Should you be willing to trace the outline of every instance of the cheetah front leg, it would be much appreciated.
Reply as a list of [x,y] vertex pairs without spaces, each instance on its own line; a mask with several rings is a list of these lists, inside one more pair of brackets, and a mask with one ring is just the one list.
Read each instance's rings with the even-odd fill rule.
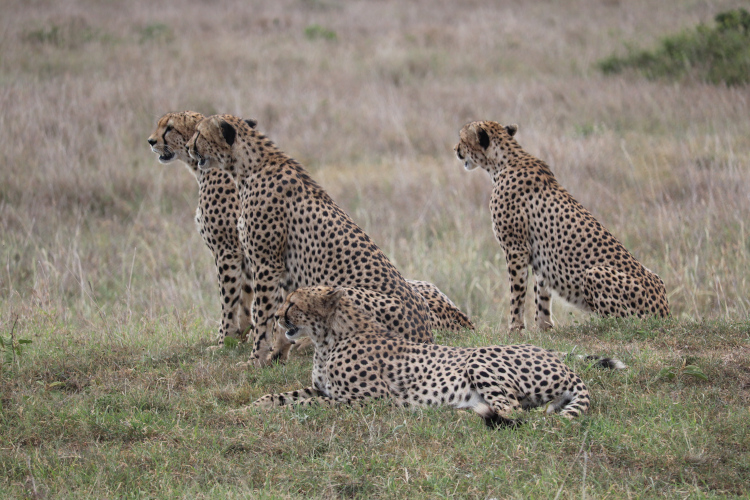
[[223,249],[215,254],[215,262],[217,269],[217,276],[220,292],[222,319],[220,330],[219,347],[223,346],[225,338],[230,337],[243,341],[246,334],[241,325],[242,313],[241,295],[244,281],[243,263],[244,259],[240,251],[233,249]]
[[510,331],[521,330],[525,328],[524,315],[526,287],[527,286],[529,259],[529,251],[524,247],[519,246],[506,248],[506,259],[510,288]]
[[276,327],[273,315],[280,305],[282,300],[282,291],[280,283],[284,269],[282,264],[259,264],[254,271],[255,279],[255,293],[252,310],[254,323],[256,327],[254,344],[250,363],[258,367],[268,366],[272,362],[270,355],[273,349],[274,332]]
[[[279,362],[284,363],[287,361],[291,348],[296,344],[293,342],[288,340],[285,334],[285,330],[277,326],[274,333],[272,347],[268,355],[270,356],[269,363],[274,362]],[[308,339],[306,337],[300,340],[302,341]]]
[[545,278],[538,273],[535,273],[535,282],[534,286],[535,302],[535,322],[538,328],[542,330],[547,330],[553,328],[553,322],[551,318],[550,305],[551,307],[551,294]]

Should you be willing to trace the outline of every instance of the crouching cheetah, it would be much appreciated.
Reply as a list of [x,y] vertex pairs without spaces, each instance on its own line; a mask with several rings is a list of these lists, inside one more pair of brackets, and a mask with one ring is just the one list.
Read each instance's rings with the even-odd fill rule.
[[588,410],[589,394],[582,380],[549,351],[530,345],[491,346],[476,348],[462,348],[414,343],[390,334],[384,326],[373,319],[372,313],[356,303],[349,289],[319,286],[299,289],[290,294],[276,313],[278,324],[287,330],[286,336],[293,340],[308,335],[315,348],[312,376],[312,386],[301,390],[263,396],[254,403],[255,407],[268,408],[292,404],[303,405],[318,403],[349,403],[374,398],[390,398],[397,404],[405,406],[432,406],[445,405],[457,408],[471,408],[481,416],[489,427],[517,425],[516,415],[518,410],[547,405],[546,413],[558,412],[567,417],[576,417]]
[[505,252],[510,284],[511,329],[524,329],[524,298],[527,286],[528,266],[532,265],[535,281],[536,325],[541,329],[551,328],[550,307],[551,290],[563,299],[587,311],[606,316],[669,316],[669,308],[664,283],[656,274],[646,268],[603,226],[558,183],[548,166],[522,149],[514,138],[517,125],[503,126],[490,120],[468,123],[460,130],[460,140],[454,150],[468,171],[480,166],[490,174],[494,186],[490,203],[494,233]]
[[252,311],[256,334],[252,355],[256,364],[263,366],[276,359],[286,360],[289,343],[285,336],[278,334],[272,347],[273,313],[282,303],[286,293],[299,287],[322,284],[356,287],[366,303],[365,296],[372,293],[392,298],[387,306],[373,309],[376,319],[397,335],[419,342],[432,342],[431,322],[425,301],[403,277],[377,246],[308,174],[301,165],[282,151],[268,138],[239,118],[229,115],[215,115],[201,121],[188,145],[189,153],[203,170],[222,169],[234,177],[240,191],[241,205],[237,223],[242,247],[253,269],[255,294]]
[[[205,117],[201,114],[191,111],[166,113],[158,120],[155,130],[148,139],[149,144],[161,163],[167,164],[177,160],[182,161],[197,180],[199,189],[199,198],[195,218],[199,232],[213,256],[216,267],[220,293],[222,316],[219,329],[219,345],[223,345],[225,337],[233,337],[244,342],[251,327],[251,308],[253,295],[250,266],[244,256],[237,227],[239,204],[237,188],[231,174],[220,169],[200,170],[197,161],[188,155],[186,145],[195,132],[197,124]],[[456,331],[475,328],[469,318],[444,294],[433,284],[425,281],[407,280],[408,284],[425,299],[429,310],[430,329]],[[257,124],[252,120],[244,120],[253,129]]]

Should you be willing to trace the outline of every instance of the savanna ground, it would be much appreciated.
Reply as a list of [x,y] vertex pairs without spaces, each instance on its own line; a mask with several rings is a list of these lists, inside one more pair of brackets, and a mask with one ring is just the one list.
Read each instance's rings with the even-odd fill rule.
[[[733,1],[586,0],[551,2],[398,1],[146,2],[7,0],[0,17],[0,150],[3,156],[0,184],[0,336],[32,341],[20,355],[1,366],[0,497],[129,498],[348,497],[603,498],[747,496],[750,473],[750,167],[749,88],[707,85],[698,81],[649,81],[635,74],[602,76],[595,63],[632,45],[646,47],[664,35],[711,20],[718,11],[739,6]],[[237,410],[263,394],[309,384],[309,355],[263,371],[237,368],[250,352],[245,346],[212,352],[219,312],[213,262],[194,226],[196,182],[182,166],[158,164],[145,142],[160,114],[184,109],[257,118],[260,128],[302,163],[408,276],[435,282],[479,323],[477,334],[438,336],[441,343],[468,345],[529,341],[545,347],[615,355],[630,365],[628,371],[612,373],[573,363],[594,396],[591,413],[573,422],[531,414],[521,430],[489,432],[472,412],[431,409],[411,411],[376,403],[359,408],[261,412]],[[461,125],[476,118],[518,123],[520,144],[548,162],[562,184],[666,283],[674,317],[666,322],[602,320],[575,313],[558,302],[553,307],[558,328],[550,332],[507,333],[508,293],[503,254],[492,234],[488,209],[489,179],[481,172],[465,173],[451,151]]]

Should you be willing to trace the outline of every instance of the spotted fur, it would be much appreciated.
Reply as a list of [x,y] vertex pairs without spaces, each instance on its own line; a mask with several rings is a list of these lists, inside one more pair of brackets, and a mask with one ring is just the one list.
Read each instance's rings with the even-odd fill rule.
[[505,252],[511,293],[510,306],[510,325],[512,329],[524,329],[524,301],[527,284],[528,266],[532,267],[535,279],[536,325],[543,330],[553,327],[550,311],[551,292],[584,310],[606,316],[669,316],[669,307],[664,284],[656,274],[646,268],[603,226],[559,184],[548,166],[522,149],[515,139],[516,125],[502,126],[494,121],[471,122],[462,128],[455,152],[468,171],[480,166],[492,177],[493,189],[490,204],[494,234]]
[[432,342],[431,324],[426,303],[405,280],[374,242],[369,238],[310,176],[301,165],[283,152],[264,135],[238,118],[230,115],[217,115],[201,121],[188,145],[189,153],[203,170],[221,169],[233,175],[240,191],[241,205],[238,226],[241,243],[254,274],[255,294],[252,312],[257,331],[252,355],[258,365],[264,365],[275,359],[285,360],[289,343],[283,335],[277,335],[272,346],[273,313],[282,302],[286,292],[302,286],[324,284],[357,287],[364,296],[373,293],[390,298],[387,307],[374,309],[375,317],[396,334],[418,342]]
[[[161,163],[167,164],[177,160],[182,161],[198,182],[198,203],[195,218],[200,235],[213,255],[220,292],[221,312],[218,340],[220,346],[228,336],[244,341],[251,327],[251,309],[253,294],[250,270],[239,243],[236,214],[239,208],[238,194],[235,183],[230,174],[219,169],[207,170],[199,169],[196,161],[187,154],[186,144],[194,133],[196,125],[204,118],[201,114],[190,111],[168,113],[159,118],[155,130],[147,140]],[[254,122],[248,122],[248,126],[254,126]]]
[[459,332],[465,330],[474,330],[474,325],[470,318],[445,294],[434,284],[426,281],[407,279],[407,282],[416,293],[420,295],[426,302],[429,312],[428,318],[431,331],[444,331]]
[[299,289],[290,294],[275,315],[279,325],[288,330],[286,336],[292,341],[308,335],[315,348],[311,386],[301,390],[263,396],[254,403],[255,407],[268,408],[289,405],[349,403],[385,397],[402,406],[451,406],[457,408],[470,408],[479,414],[490,427],[517,425],[516,415],[520,410],[546,405],[547,414],[558,411],[565,417],[577,417],[589,409],[589,394],[582,380],[549,351],[530,345],[493,346],[474,348],[463,348],[415,343],[391,334],[356,297],[356,292],[346,288],[319,286]]
[[[238,194],[234,180],[230,174],[220,169],[200,170],[196,161],[187,154],[186,143],[194,135],[197,123],[205,116],[192,111],[166,113],[157,122],[156,129],[148,139],[149,144],[161,163],[166,164],[178,160],[182,161],[197,180],[199,196],[195,219],[201,236],[214,257],[219,285],[222,314],[219,330],[218,343],[222,345],[225,337],[230,336],[244,342],[252,331],[251,325],[252,285],[249,266],[241,247],[237,224],[239,208]],[[475,328],[469,318],[444,294],[433,284],[425,281],[407,280],[410,286],[425,299],[429,307],[430,330],[445,330],[456,331]],[[255,127],[255,121],[245,120],[249,126]]]

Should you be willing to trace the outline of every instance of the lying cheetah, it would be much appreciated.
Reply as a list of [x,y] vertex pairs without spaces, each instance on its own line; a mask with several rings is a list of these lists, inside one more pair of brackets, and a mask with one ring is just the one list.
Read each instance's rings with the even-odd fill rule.
[[275,359],[285,359],[289,343],[284,335],[277,335],[272,349],[273,313],[283,301],[285,293],[301,286],[324,284],[356,287],[363,296],[374,294],[393,298],[386,307],[374,309],[375,317],[396,334],[418,342],[432,342],[431,324],[425,302],[404,279],[385,255],[373,242],[308,174],[302,166],[279,149],[272,141],[239,118],[229,115],[217,115],[201,121],[188,145],[189,153],[203,170],[220,168],[233,175],[240,190],[242,205],[238,225],[242,246],[254,270],[255,295],[252,312],[257,330],[253,353],[256,363],[262,366]]
[[[237,228],[239,201],[235,182],[230,174],[220,169],[201,170],[194,159],[187,154],[186,144],[195,132],[197,123],[205,117],[201,113],[190,111],[167,113],[158,119],[156,129],[147,140],[161,163],[166,164],[178,160],[182,161],[197,180],[199,189],[199,200],[195,218],[199,232],[212,254],[216,265],[221,298],[222,320],[220,324],[218,341],[221,346],[228,335],[244,342],[251,327],[252,288],[249,264],[244,257]],[[469,318],[446,296],[433,284],[425,281],[407,280],[408,284],[426,300],[429,310],[430,330],[456,331],[475,328]],[[257,124],[251,120],[244,120],[252,128]]]
[[551,290],[563,299],[587,311],[606,316],[669,316],[669,307],[664,284],[660,278],[637,261],[613,235],[603,226],[560,185],[546,164],[523,150],[515,140],[516,125],[503,126],[493,121],[470,122],[462,128],[455,152],[468,171],[480,166],[490,174],[494,186],[490,203],[495,236],[505,251],[511,292],[511,329],[524,329],[524,298],[527,284],[528,266],[532,266],[535,279],[536,325],[541,329],[551,328],[550,307]]
[[275,315],[280,326],[287,329],[287,338],[295,340],[308,335],[315,347],[311,387],[300,390],[263,396],[254,403],[255,407],[270,408],[292,404],[305,405],[316,403],[349,403],[374,398],[390,398],[397,404],[405,406],[432,406],[445,405],[457,408],[471,408],[481,416],[489,427],[517,425],[516,414],[518,410],[547,405],[546,413],[558,412],[567,417],[576,417],[588,410],[589,394],[582,380],[549,351],[530,345],[493,346],[476,348],[463,348],[413,343],[393,335],[353,298],[351,289],[319,286],[299,289],[290,294]]

